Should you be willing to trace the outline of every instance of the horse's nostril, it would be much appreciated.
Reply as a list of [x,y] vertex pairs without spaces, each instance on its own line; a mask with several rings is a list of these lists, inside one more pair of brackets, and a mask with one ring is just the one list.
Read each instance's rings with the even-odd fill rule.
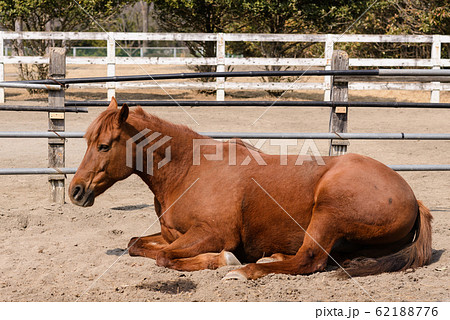
[[74,200],[81,200],[84,194],[84,188],[80,185],[78,185],[74,187],[72,195]]

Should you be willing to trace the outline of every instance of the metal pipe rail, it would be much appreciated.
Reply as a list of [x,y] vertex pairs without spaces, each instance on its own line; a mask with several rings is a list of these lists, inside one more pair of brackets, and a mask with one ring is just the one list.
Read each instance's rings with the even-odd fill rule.
[[88,109],[83,107],[82,108],[78,107],[68,107],[60,108],[62,107],[34,106],[12,105],[1,105],[0,103],[0,111],[26,111],[47,112],[65,112],[84,113],[88,113]]
[[76,172],[77,168],[1,168],[0,171],[0,175],[27,175],[48,174],[73,174]]
[[[29,175],[52,174],[74,174],[78,168],[0,168],[0,175]],[[450,165],[389,165],[387,166],[396,171],[450,171]]]
[[[286,71],[252,71],[230,72],[212,72],[190,73],[183,73],[143,75],[123,76],[97,77],[72,78],[58,79],[57,82],[51,79],[33,80],[24,81],[21,83],[48,84],[61,84],[66,85],[76,83],[116,82],[125,81],[163,80],[176,79],[208,78],[225,77],[249,77],[272,76],[398,76],[403,76],[407,77],[414,76],[450,76],[450,70],[446,69],[432,70],[434,69],[372,69],[370,70],[308,70]],[[3,82],[6,83],[13,83],[11,82]]]
[[450,165],[389,165],[387,166],[396,171],[450,171]]
[[214,138],[219,139],[241,138],[248,139],[322,139],[326,140],[330,139],[339,140],[450,140],[450,134],[437,134],[415,133],[254,133],[238,132],[234,133],[208,132],[200,132],[200,134]]
[[84,136],[84,132],[50,132],[52,131],[47,132],[43,131],[44,132],[34,132],[28,131],[30,132],[16,131],[3,131],[5,132],[0,132],[0,138],[81,138]]
[[[232,107],[238,106],[247,107],[265,107],[272,106],[295,107],[335,107],[339,106],[350,107],[360,107],[395,108],[425,108],[448,109],[450,108],[450,103],[421,103],[399,102],[375,102],[321,101],[185,101],[166,100],[156,101],[118,100],[118,104],[121,105],[126,104],[130,106],[157,107],[175,107],[179,106],[186,107],[225,107],[223,106]],[[71,107],[102,107],[110,105],[110,101],[90,100],[86,101],[66,101],[64,106]]]
[[[358,140],[450,140],[450,134],[446,133],[361,133],[264,133],[242,132],[198,132],[202,135],[218,139],[244,138],[245,139],[313,139]],[[82,138],[85,132],[33,132],[11,131],[0,132],[0,138]]]
[[61,90],[61,85],[49,84],[29,83],[18,81],[10,82],[9,80],[8,82],[0,81],[0,88],[18,88],[29,89],[48,90],[52,90],[54,91]]

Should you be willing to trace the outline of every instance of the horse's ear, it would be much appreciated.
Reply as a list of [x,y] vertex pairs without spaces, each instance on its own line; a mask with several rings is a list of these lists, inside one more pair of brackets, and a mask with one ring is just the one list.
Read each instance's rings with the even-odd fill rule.
[[109,110],[110,109],[116,109],[118,108],[118,104],[116,99],[114,98],[116,97],[112,97],[111,101],[107,109]]
[[119,126],[123,124],[127,120],[129,113],[129,108],[127,104],[123,104],[123,105],[120,110],[117,116],[117,123]]

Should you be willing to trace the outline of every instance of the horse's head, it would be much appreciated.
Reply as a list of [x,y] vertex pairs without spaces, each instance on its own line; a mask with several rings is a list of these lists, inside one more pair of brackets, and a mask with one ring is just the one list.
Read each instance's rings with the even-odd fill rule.
[[72,202],[77,205],[84,206],[92,206],[96,197],[105,191],[117,181],[125,179],[133,173],[133,169],[126,166],[126,141],[130,137],[128,132],[131,126],[126,122],[129,113],[129,109],[127,105],[123,105],[119,111],[117,101],[113,98],[109,106],[89,127],[85,135],[87,142],[87,150],[83,159],[69,187],[69,195]]

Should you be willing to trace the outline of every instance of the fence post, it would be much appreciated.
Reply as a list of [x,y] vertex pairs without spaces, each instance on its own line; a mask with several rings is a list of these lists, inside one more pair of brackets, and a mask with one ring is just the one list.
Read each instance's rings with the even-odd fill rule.
[[[61,138],[48,138],[48,163],[50,168],[63,168],[65,165],[65,139]],[[49,77],[53,79],[64,78],[66,71],[66,63],[65,48],[56,48],[52,47],[49,51],[50,58],[49,61]],[[50,188],[50,200],[57,203],[64,204],[65,198],[65,178],[64,174],[55,174],[48,177]],[[65,130],[65,113],[61,112],[49,112],[48,115],[49,120],[48,127],[49,131],[55,131],[57,132]],[[60,107],[64,108],[65,92],[63,88],[60,90],[48,90],[48,99],[49,107]]]
[[[324,56],[326,64],[325,66],[325,70],[331,70],[332,68],[332,59],[334,47],[333,39],[331,34],[327,34],[326,37]],[[331,99],[331,76],[325,76],[324,79],[324,84],[325,88],[324,93],[324,101],[330,101]]]
[[[4,43],[3,34],[4,33],[0,32],[0,81],[4,81],[5,79],[4,60]],[[5,103],[5,90],[4,88],[0,88],[0,103]]]
[[[333,132],[340,133],[347,132],[348,108],[346,107],[332,107],[331,110],[329,128],[329,132]],[[348,101],[348,82],[337,82],[334,76],[332,77],[331,96],[331,101]],[[344,51],[338,50],[333,53],[331,65],[332,70],[348,70],[349,64],[348,54]],[[330,142],[329,156],[335,156],[345,154],[349,144],[348,140],[332,139]]]
[[[223,33],[218,33],[217,36],[217,43],[216,54],[217,62],[216,60],[217,66],[216,71],[219,72],[224,72],[225,70],[225,42]],[[223,77],[218,77],[216,80],[216,87],[217,85],[216,94],[216,100],[219,101],[224,101],[225,99],[225,78]]]
[[[440,69],[441,63],[441,42],[440,35],[433,35],[433,38],[431,54],[431,58],[433,66],[432,68],[435,69]],[[430,100],[430,102],[435,103],[439,103],[440,101],[440,95],[441,83],[439,82],[431,82],[432,88]]]
[[[112,34],[108,34],[107,43],[107,76],[115,76],[115,54],[116,56],[115,47],[115,39],[114,39]],[[113,82],[109,82],[106,84],[107,88],[107,100],[111,100],[114,95],[115,97],[115,92],[116,84]]]

